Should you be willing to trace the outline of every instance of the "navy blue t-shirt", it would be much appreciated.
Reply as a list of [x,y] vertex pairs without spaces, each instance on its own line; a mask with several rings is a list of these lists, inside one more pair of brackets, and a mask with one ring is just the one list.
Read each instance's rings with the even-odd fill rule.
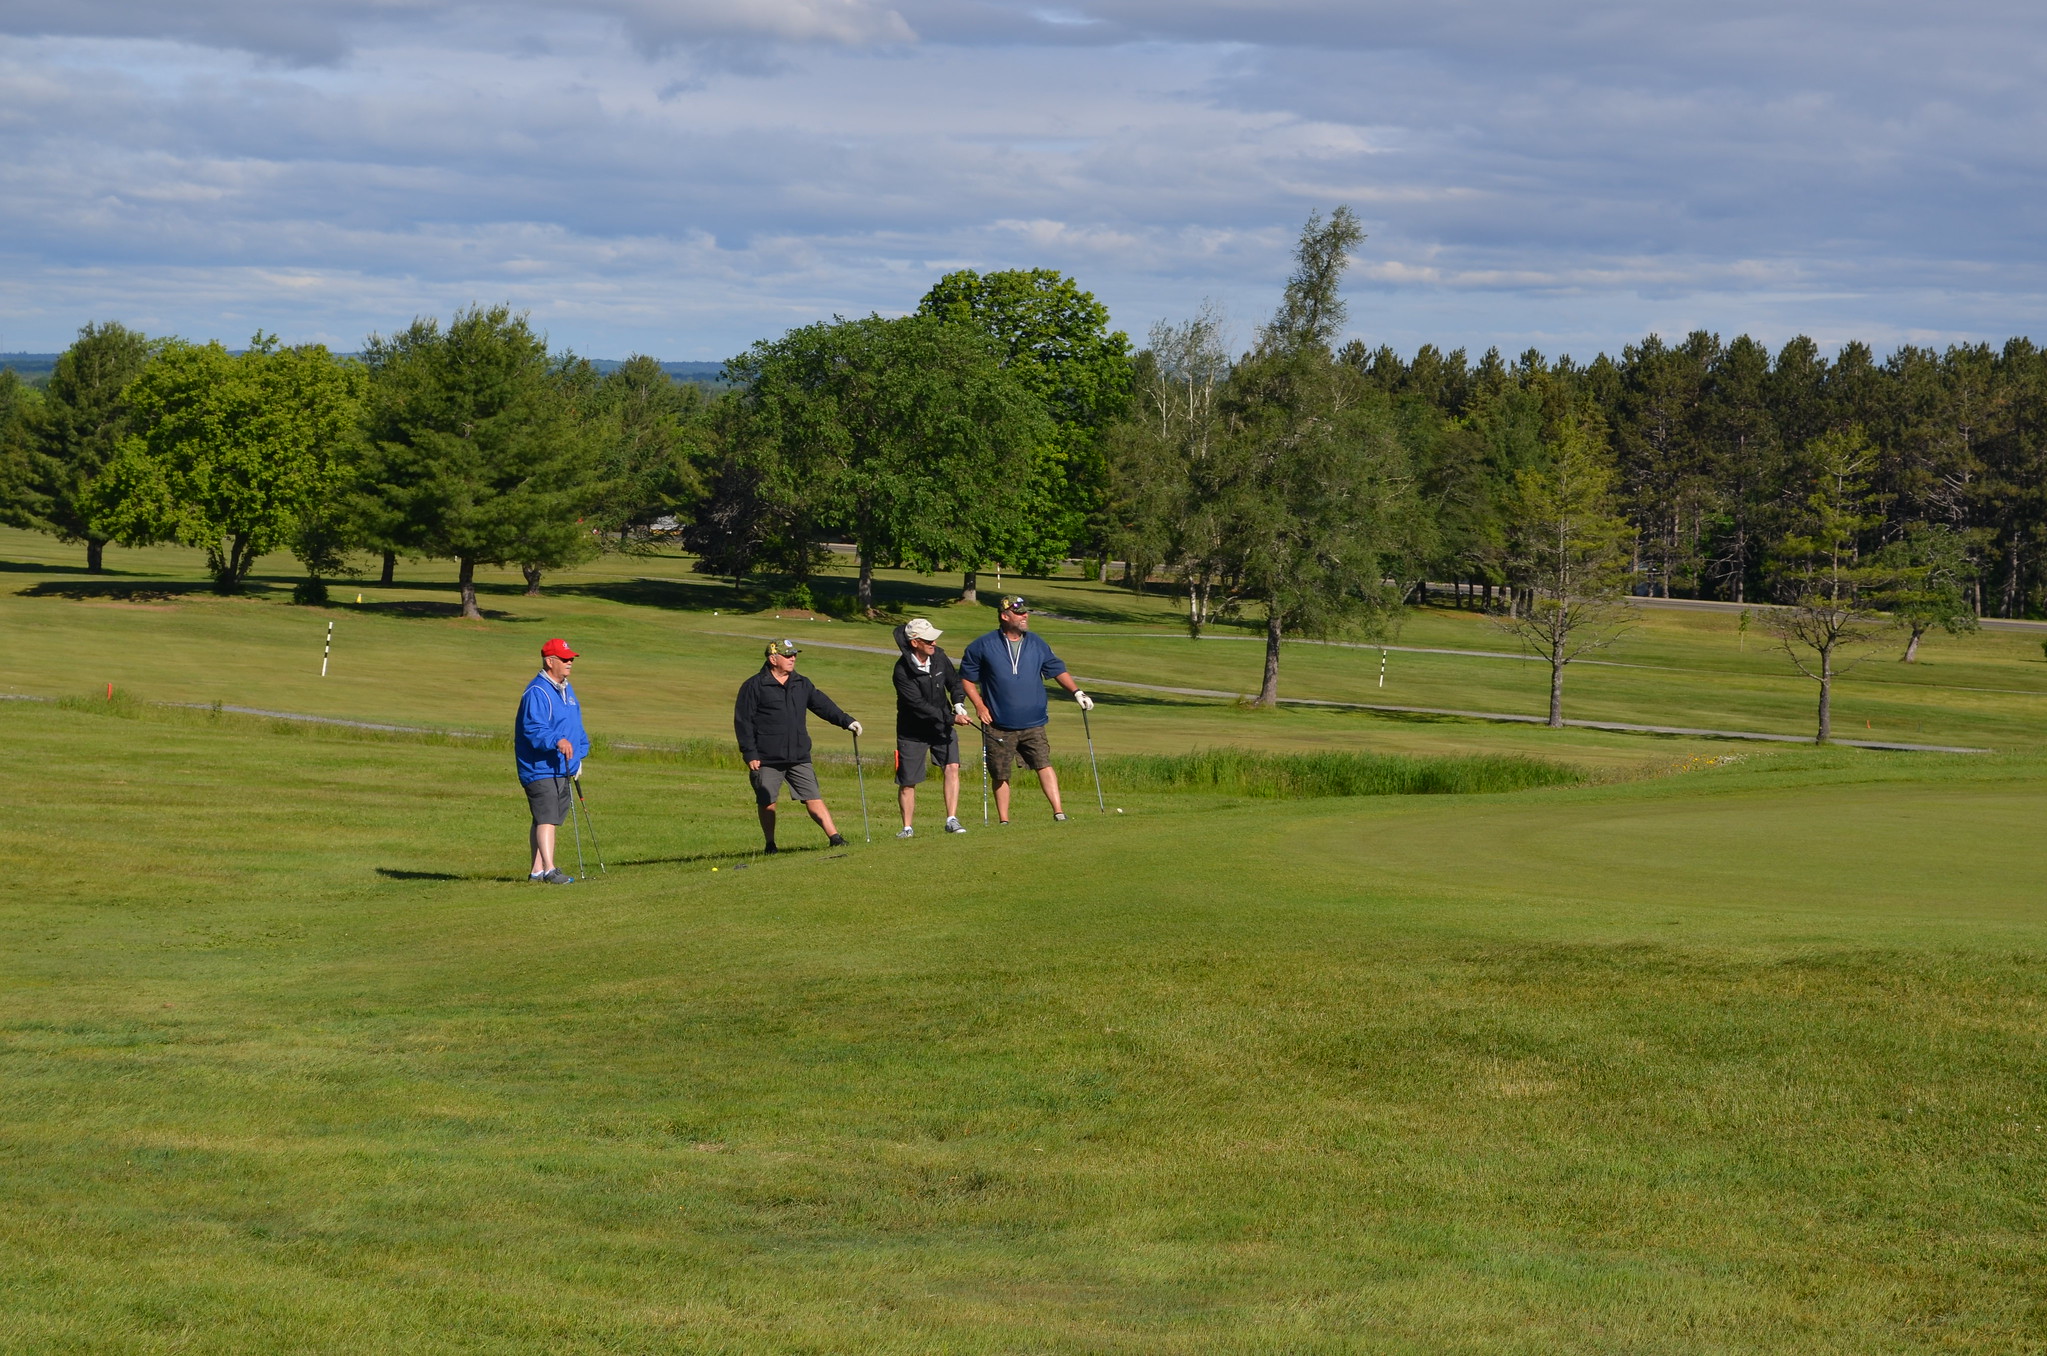
[[1014,731],[1046,725],[1049,713],[1045,681],[1067,672],[1067,666],[1053,653],[1046,641],[1028,632],[1013,646],[998,629],[978,637],[966,647],[958,667],[960,677],[977,685],[997,727]]

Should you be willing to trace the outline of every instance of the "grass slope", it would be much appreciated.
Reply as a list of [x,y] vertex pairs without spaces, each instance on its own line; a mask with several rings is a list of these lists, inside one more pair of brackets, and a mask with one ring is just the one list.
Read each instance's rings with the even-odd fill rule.
[[[678,557],[613,558],[549,581],[545,597],[524,598],[516,572],[483,572],[488,622],[455,619],[451,570],[407,563],[397,587],[336,585],[334,609],[291,608],[283,579],[260,581],[256,597],[219,600],[205,591],[197,553],[165,548],[111,553],[117,576],[87,577],[74,563],[78,548],[0,528],[0,625],[15,643],[0,651],[0,690],[70,697],[114,685],[151,699],[228,704],[461,728],[500,729],[542,638],[567,633],[588,656],[577,679],[598,730],[621,740],[727,738],[731,696],[769,636],[792,632],[809,644],[803,667],[853,712],[884,722],[891,703],[887,627],[856,623],[780,620],[725,584],[698,576]],[[1174,753],[1214,745],[1303,752],[1331,748],[1406,754],[1515,752],[1615,768],[1665,765],[1719,747],[1707,741],[1507,726],[1443,718],[1295,707],[1262,713],[1221,701],[1112,685],[1117,681],[1230,692],[1255,689],[1261,654],[1245,628],[1224,626],[1198,645],[1180,636],[1174,601],[1068,577],[1017,584],[1056,615],[1037,623],[1077,672],[1095,681],[1106,711],[1095,729],[1107,753]],[[1567,717],[1809,735],[1816,692],[1753,627],[1744,638],[1731,614],[1649,611],[1617,646],[1569,670]],[[2047,666],[2036,635],[1999,632],[1929,640],[1922,663],[1903,666],[1885,649],[1841,681],[1835,697],[1839,735],[2016,750],[2047,748]],[[1398,643],[1461,653],[1391,653],[1381,688],[1377,650],[1303,644],[1286,648],[1281,691],[1294,697],[1535,715],[1547,708],[1546,668],[1520,657],[1500,629],[1476,614],[1432,607],[1406,620]],[[884,572],[879,589],[893,606],[930,612],[959,644],[990,625],[987,609],[949,604],[951,580]],[[1079,739],[1071,706],[1054,707],[1054,745]],[[327,622],[337,623],[332,676],[318,676]]]
[[[2038,1351],[2043,1341],[2046,952],[2038,881],[2017,852],[2047,808],[2039,761],[1774,752],[1660,778],[1496,795],[1285,801],[1116,789],[1129,814],[1054,825],[1036,807],[1010,829],[749,860],[751,805],[732,772],[624,758],[591,773],[612,874],[562,891],[516,880],[523,816],[502,750],[13,703],[6,714],[34,796],[0,825],[0,1249],[0,1349],[37,1352]],[[828,767],[826,792],[849,817],[851,776]]]

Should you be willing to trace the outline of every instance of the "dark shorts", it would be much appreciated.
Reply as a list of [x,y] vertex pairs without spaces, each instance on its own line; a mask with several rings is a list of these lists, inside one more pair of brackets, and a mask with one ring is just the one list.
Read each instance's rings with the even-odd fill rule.
[[749,777],[755,793],[758,806],[765,807],[775,803],[785,782],[795,800],[806,801],[822,799],[812,763],[805,762],[791,765],[771,765],[764,763],[760,768],[750,771]]
[[990,726],[984,745],[990,778],[997,784],[1008,783],[1012,774],[1014,761],[1020,757],[1026,768],[1034,772],[1051,766],[1050,746],[1045,727],[1041,726],[1020,730],[1008,730]]
[[916,786],[924,780],[929,766],[934,765],[941,767],[958,764],[960,760],[959,740],[956,732],[949,732],[947,742],[942,745],[898,736],[896,742],[896,784],[903,787]]
[[570,816],[572,791],[570,781],[567,777],[547,777],[524,783],[523,787],[528,799],[533,823],[559,826]]

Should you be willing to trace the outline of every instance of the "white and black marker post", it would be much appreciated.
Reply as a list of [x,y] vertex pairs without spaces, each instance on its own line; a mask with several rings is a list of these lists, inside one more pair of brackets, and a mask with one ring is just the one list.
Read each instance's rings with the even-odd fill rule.
[[334,623],[330,620],[327,626],[326,638],[322,661],[321,674],[323,678],[327,675],[332,642],[333,629]]
[[1385,684],[1387,656],[1386,649],[1382,645],[1381,650],[1381,661],[1378,679],[1378,687],[1383,688]]

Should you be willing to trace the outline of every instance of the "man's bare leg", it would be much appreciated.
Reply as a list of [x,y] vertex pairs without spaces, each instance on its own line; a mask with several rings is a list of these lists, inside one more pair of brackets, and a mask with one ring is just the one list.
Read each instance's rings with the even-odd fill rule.
[[995,783],[994,796],[998,821],[1005,822],[1009,821],[1010,801],[1010,784],[1006,781]]
[[1055,814],[1063,813],[1061,797],[1056,773],[1052,767],[1048,766],[1037,773],[1040,784]]
[[[942,781],[946,815],[948,819],[957,819],[961,767],[956,762],[943,766]],[[907,811],[904,822],[908,823]]]
[[810,816],[823,830],[829,836],[836,836],[838,832],[824,801],[820,798],[803,802],[804,808],[809,812]]
[[532,874],[543,874],[554,869],[554,855],[557,825],[536,823],[531,828],[529,840],[533,849],[533,859]]
[[758,807],[758,815],[766,846],[775,846],[776,819],[776,805],[770,804]]
[[915,786],[901,786],[897,790],[903,828],[907,829],[912,827],[915,799]]

